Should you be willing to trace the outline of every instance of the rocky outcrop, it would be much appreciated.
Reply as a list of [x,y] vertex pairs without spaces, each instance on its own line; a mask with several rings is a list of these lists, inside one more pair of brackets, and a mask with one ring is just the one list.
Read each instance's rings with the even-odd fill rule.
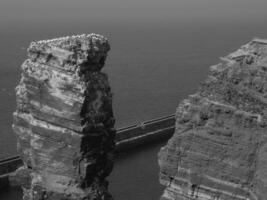
[[104,179],[112,172],[113,162],[113,154],[115,133],[112,106],[112,97],[107,75],[100,71],[104,65],[106,57],[110,47],[106,38],[96,34],[88,34],[35,42],[32,42],[28,50],[28,59],[22,64],[22,78],[16,89],[17,101],[17,109],[14,115],[14,121],[13,128],[18,137],[18,151],[24,163],[23,167],[17,170],[16,174],[21,175],[15,179],[22,184],[24,195],[23,200],[108,200],[113,199],[107,190],[108,182]]
[[221,63],[211,67],[209,75],[196,94],[190,96],[179,104],[176,113],[176,123],[175,134],[161,150],[159,154],[160,176],[160,183],[167,186],[161,199],[166,200],[259,200],[267,200],[267,78],[267,40],[256,39],[243,46],[237,51],[223,58]]

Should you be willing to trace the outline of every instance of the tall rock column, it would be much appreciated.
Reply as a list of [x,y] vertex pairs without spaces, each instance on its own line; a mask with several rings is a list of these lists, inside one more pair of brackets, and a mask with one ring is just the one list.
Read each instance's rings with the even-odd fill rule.
[[190,96],[179,104],[176,113],[176,127],[174,135],[168,142],[166,146],[162,148],[159,154],[160,176],[160,182],[167,187],[161,199],[166,200],[267,200],[267,40],[256,39],[241,47],[241,48],[235,52],[223,58],[221,63],[210,68],[209,76],[201,86],[198,92]]
[[112,96],[107,75],[100,72],[104,65],[110,47],[106,38],[96,34],[80,35],[36,42],[32,42],[28,50],[28,59],[22,64],[22,78],[16,89],[17,101],[17,109],[14,115],[13,129],[18,137],[18,151],[24,163],[23,167],[16,171],[21,178],[24,200],[108,200],[113,199],[107,190],[108,182],[104,179],[112,172],[113,162],[113,154],[115,133],[112,106]]

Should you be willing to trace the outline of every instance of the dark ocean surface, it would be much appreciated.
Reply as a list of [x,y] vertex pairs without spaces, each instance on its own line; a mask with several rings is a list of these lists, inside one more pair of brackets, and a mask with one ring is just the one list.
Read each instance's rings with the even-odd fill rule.
[[26,50],[31,41],[74,34],[95,32],[103,34],[109,38],[111,45],[111,49],[104,70],[108,74],[114,95],[114,110],[117,121],[116,126],[120,127],[130,125],[142,121],[174,113],[178,103],[188,95],[194,93],[207,74],[209,66],[219,62],[219,57],[226,55],[252,39],[254,37],[260,37],[267,38],[267,27],[265,21],[245,22],[241,20],[241,22],[223,23],[204,23],[200,24],[191,22],[187,24],[180,23],[124,24],[85,25],[72,22],[64,24],[35,24],[31,26],[30,24],[8,25],[0,30],[0,135],[0,158],[16,155],[15,136],[12,131],[12,114],[15,109],[15,94],[14,89],[20,78],[20,66],[27,57]]
[[[267,38],[267,32],[266,19],[262,18],[255,19],[239,18],[234,20],[186,21],[180,20],[170,22],[166,21],[137,23],[126,23],[122,22],[97,24],[76,20],[65,22],[50,21],[52,22],[7,23],[3,24],[0,29],[0,159],[16,155],[16,138],[11,129],[12,121],[12,114],[15,109],[15,96],[14,89],[20,78],[20,66],[26,58],[26,48],[32,40],[37,40],[57,37],[74,34],[95,32],[107,36],[111,44],[111,49],[104,70],[108,74],[114,95],[114,110],[117,121],[116,126],[120,127],[174,113],[178,103],[188,95],[194,93],[207,75],[208,67],[219,62],[219,58],[235,50],[255,37]],[[111,182],[110,188],[116,200],[147,200],[158,199],[162,191],[158,183],[157,153],[159,149],[166,142],[148,147],[123,157],[116,163],[114,171],[110,178]],[[13,197],[6,200],[16,200]]]

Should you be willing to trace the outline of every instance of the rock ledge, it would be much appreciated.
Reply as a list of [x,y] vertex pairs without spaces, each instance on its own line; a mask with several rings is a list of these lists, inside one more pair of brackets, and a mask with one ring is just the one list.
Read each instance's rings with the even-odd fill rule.
[[110,47],[106,38],[96,34],[80,35],[35,42],[31,43],[28,49],[28,59],[23,63],[21,80],[16,89],[17,103],[17,109],[14,115],[14,121],[13,128],[18,137],[18,151],[25,165],[16,171],[17,181],[21,183],[24,193],[23,200],[108,200],[113,199],[107,190],[108,182],[104,179],[112,172],[113,162],[113,152],[115,144],[115,137],[114,120],[112,108],[112,96],[109,85],[107,75],[100,71],[104,65]]
[[160,183],[167,186],[161,199],[164,200],[220,200],[266,200],[267,194],[267,107],[267,40],[256,39],[241,47],[241,48],[235,52],[221,59],[223,61],[217,65],[211,67],[209,75],[196,94],[190,96],[179,104],[176,113],[176,127],[174,136],[169,140],[167,145],[161,149],[159,154],[160,176]]

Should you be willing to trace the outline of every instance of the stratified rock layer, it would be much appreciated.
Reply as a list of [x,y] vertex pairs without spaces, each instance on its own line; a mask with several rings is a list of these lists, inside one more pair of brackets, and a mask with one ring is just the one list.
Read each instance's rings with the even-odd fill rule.
[[174,136],[169,140],[166,146],[162,148],[159,154],[160,176],[160,183],[167,186],[161,199],[166,200],[267,200],[267,40],[256,39],[243,46],[237,51],[223,58],[221,63],[210,68],[210,72],[207,80],[203,83],[198,92],[187,99],[181,102],[176,111],[176,127]]
[[110,48],[107,39],[102,36],[94,34],[88,34],[35,42],[31,43],[28,52],[29,59],[22,64],[22,78],[16,89],[17,101],[17,109],[14,115],[14,121],[13,128],[18,137],[18,151],[25,165],[17,170],[18,178],[22,185],[24,193],[23,200],[108,200],[113,199],[107,190],[108,182],[104,179],[112,172],[114,141],[115,133],[112,106],[112,97],[107,75],[100,71],[104,65],[107,54]]

